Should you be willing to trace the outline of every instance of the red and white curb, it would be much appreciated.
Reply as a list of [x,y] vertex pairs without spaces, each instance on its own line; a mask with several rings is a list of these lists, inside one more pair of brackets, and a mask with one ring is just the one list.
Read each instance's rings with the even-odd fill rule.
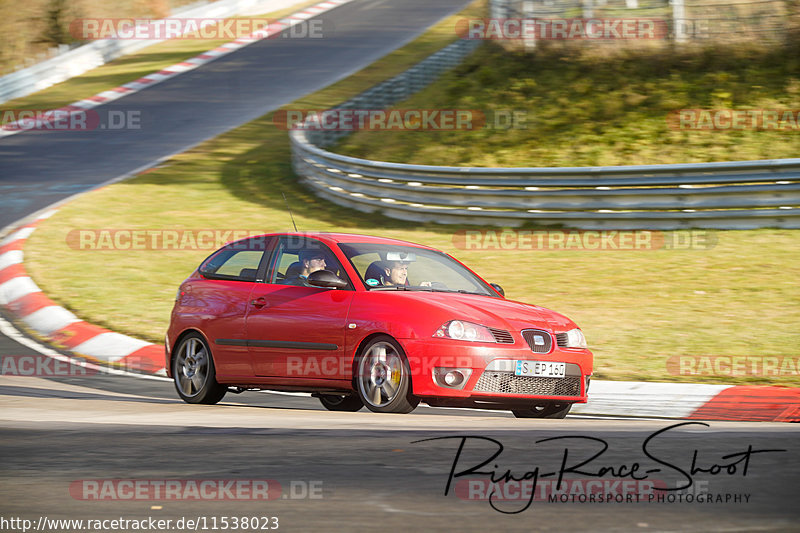
[[800,422],[800,388],[773,386],[740,386],[682,383],[601,381],[592,379],[588,404],[575,404],[570,413],[600,415],[708,420]]
[[[35,230],[39,222],[51,216],[56,210],[50,210],[29,223],[15,229],[0,242],[0,303],[31,330],[53,345],[80,357],[103,364],[149,374],[166,375],[164,347],[89,324],[50,300],[25,272],[23,248],[26,240]],[[800,389],[774,386],[738,386],[699,384],[606,381],[592,380],[589,403],[574,405],[572,414],[630,417],[713,420],[800,422]]]
[[[267,38],[274,38],[283,31],[302,23],[309,19],[348,3],[354,0],[326,0],[285,17],[244,37],[239,38],[224,44],[191,58],[131,82],[100,93],[55,110],[69,114],[84,111],[110,102],[140,91],[183,73],[190,71],[244,47]],[[18,133],[26,130],[24,126],[15,122],[4,125],[0,129],[0,138]],[[64,120],[62,117],[52,120]],[[45,118],[42,123],[47,123]]]
[[27,274],[23,261],[23,248],[26,240],[35,230],[40,221],[50,217],[56,210],[52,210],[41,215],[32,222],[14,230],[0,242],[0,303],[34,333],[56,347],[88,360],[111,366],[151,374],[166,375],[164,346],[154,344],[87,323],[48,298]]

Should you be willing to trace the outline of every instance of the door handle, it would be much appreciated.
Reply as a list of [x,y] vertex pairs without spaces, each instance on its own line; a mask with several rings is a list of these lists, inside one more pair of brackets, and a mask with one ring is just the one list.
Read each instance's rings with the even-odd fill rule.
[[268,305],[268,304],[265,298],[261,297],[259,297],[259,298],[251,300],[250,303],[253,306],[259,309]]

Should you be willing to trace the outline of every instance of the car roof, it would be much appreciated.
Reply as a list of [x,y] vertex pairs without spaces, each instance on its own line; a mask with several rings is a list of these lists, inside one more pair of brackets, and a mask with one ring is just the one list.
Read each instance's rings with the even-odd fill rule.
[[333,232],[286,232],[284,233],[274,233],[262,235],[260,237],[281,236],[287,236],[308,237],[313,238],[330,243],[359,243],[382,244],[411,246],[435,250],[431,247],[401,240],[382,237],[358,234],[341,233]]

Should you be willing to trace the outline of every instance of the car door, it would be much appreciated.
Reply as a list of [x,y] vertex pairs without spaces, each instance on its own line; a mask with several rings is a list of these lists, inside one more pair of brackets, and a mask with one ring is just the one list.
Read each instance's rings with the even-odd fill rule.
[[346,379],[351,370],[343,368],[343,355],[347,316],[354,292],[351,284],[345,289],[322,288],[296,284],[303,251],[314,250],[325,257],[326,268],[349,282],[347,275],[330,249],[318,240],[307,237],[285,236],[278,239],[266,283],[256,284],[250,296],[246,323],[249,347],[254,373],[258,376],[299,379]]
[[256,282],[264,279],[268,264],[270,238],[257,237],[227,245],[210,256],[198,269],[201,278],[186,285],[182,296],[184,314],[191,312],[196,322],[209,341],[215,361],[217,375],[221,379],[253,375],[247,346],[246,325],[246,316],[250,300],[250,295]]

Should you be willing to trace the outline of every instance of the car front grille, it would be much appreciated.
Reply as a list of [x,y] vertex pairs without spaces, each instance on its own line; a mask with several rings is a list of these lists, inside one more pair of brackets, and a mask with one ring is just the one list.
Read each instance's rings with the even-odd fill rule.
[[566,332],[562,333],[558,333],[556,334],[556,338],[557,346],[560,347],[567,347],[568,341],[568,336]]
[[514,339],[510,332],[505,330],[493,328],[489,328],[496,342],[500,344],[514,344]]
[[538,353],[549,353],[552,348],[552,338],[549,332],[537,329],[526,329],[521,332],[523,337],[526,341],[533,352]]
[[517,376],[512,372],[487,371],[482,374],[473,390],[477,392],[487,392],[511,394],[533,395],[568,396],[580,396],[581,388],[581,376],[568,376],[564,378],[535,377],[527,376]]

